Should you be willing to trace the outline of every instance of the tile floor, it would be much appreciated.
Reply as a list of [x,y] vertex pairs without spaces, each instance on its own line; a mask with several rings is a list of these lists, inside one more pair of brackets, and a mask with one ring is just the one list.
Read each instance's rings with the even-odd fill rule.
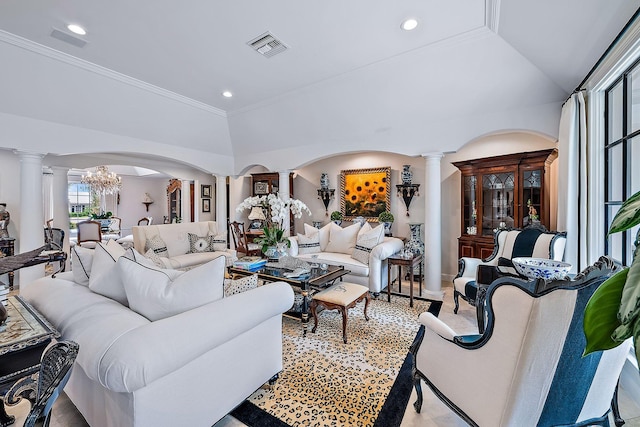
[[[424,403],[420,414],[416,413],[412,405],[416,398],[414,389],[406,410],[401,427],[451,427],[466,426],[466,424],[438,399],[433,394],[427,387],[423,385]],[[477,333],[475,314],[475,309],[462,301],[458,315],[453,315],[452,288],[451,283],[444,281],[442,285],[445,292],[444,303],[439,317],[457,332],[462,333]],[[53,408],[51,427],[86,427],[87,423],[64,393],[59,398]],[[628,427],[640,427],[640,396],[631,396],[624,387],[625,381],[622,381],[619,396],[620,409]],[[230,416],[226,416],[213,427],[241,427],[245,425]],[[630,372],[630,375],[637,375],[637,372]]]

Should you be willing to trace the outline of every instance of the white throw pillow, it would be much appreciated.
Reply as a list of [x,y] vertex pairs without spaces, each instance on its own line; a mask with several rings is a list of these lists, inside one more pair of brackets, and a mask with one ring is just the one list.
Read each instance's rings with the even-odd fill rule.
[[187,233],[188,238],[189,242],[189,249],[188,253],[214,252],[213,241],[212,241],[214,236],[210,235],[204,236],[199,236],[193,233]]
[[148,267],[125,258],[118,260],[117,267],[124,284],[130,308],[150,320],[154,321],[175,315],[222,298],[224,294],[223,284],[225,265],[225,257],[221,256],[209,262],[184,272],[180,271]]
[[116,261],[125,254],[125,250],[114,240],[109,240],[107,244],[98,243],[95,249],[89,282],[89,288],[94,292],[117,301],[123,305],[128,306],[128,302],[124,288],[116,269]]
[[156,266],[161,268],[165,268],[165,264],[162,259],[162,257],[158,256],[154,251],[153,249],[149,249],[144,255],[145,258],[151,260],[152,263]]
[[369,222],[364,222],[364,223],[361,227],[358,233],[358,237],[372,230],[372,227]]
[[258,284],[258,275],[256,274],[251,275],[235,279],[224,279],[224,296],[226,297],[256,288],[257,288]]
[[227,235],[226,231],[215,235],[211,234],[213,250],[216,251],[226,251],[227,247]]
[[167,257],[169,256],[166,244],[163,240],[158,234],[147,239],[145,245],[145,252],[151,249],[160,257]]
[[84,286],[88,286],[91,273],[92,263],[93,263],[94,249],[83,248],[78,245],[76,245],[71,248],[71,254],[72,258],[71,263],[74,280],[75,282]]
[[342,253],[352,255],[356,242],[358,232],[361,226],[358,222],[345,228],[341,228],[339,227],[330,229],[329,241],[326,248],[325,252]]
[[299,248],[298,252],[300,255],[318,253],[320,252],[319,230],[317,228],[315,233],[303,235],[298,233],[297,235]]
[[319,229],[305,223],[304,226],[305,235],[310,236],[312,233],[317,232],[319,233],[320,250],[321,252],[325,251],[328,243],[329,242],[330,230],[335,229],[341,230],[341,227],[332,222],[330,222]]
[[359,234],[351,257],[367,265],[369,264],[369,256],[373,248],[383,241],[384,237],[384,225],[380,225],[367,232]]

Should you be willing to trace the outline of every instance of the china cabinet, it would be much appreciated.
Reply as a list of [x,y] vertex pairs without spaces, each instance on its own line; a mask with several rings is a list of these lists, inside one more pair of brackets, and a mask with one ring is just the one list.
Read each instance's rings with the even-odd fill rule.
[[168,222],[172,223],[181,221],[181,192],[182,182],[177,179],[171,179],[167,188],[168,211],[169,215]]
[[499,228],[519,228],[532,224],[539,224],[549,229],[550,222],[549,183],[548,171],[551,164],[558,157],[556,149],[527,152],[456,162],[452,163],[461,171],[461,235],[459,239],[459,257],[487,258],[493,251],[493,239],[494,231]]

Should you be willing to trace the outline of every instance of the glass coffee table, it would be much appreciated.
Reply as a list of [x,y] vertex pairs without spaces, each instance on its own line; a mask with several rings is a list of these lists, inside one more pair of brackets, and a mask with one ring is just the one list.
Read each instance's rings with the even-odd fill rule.
[[325,270],[320,267],[312,267],[310,273],[295,278],[287,277],[284,275],[292,271],[288,269],[271,267],[266,266],[254,272],[233,267],[229,267],[230,274],[247,275],[257,274],[259,279],[268,282],[283,281],[299,289],[302,296],[301,312],[300,314],[303,330],[303,335],[306,335],[308,329],[310,296],[315,292],[331,286],[334,282],[350,272],[342,266],[335,266],[329,265]]

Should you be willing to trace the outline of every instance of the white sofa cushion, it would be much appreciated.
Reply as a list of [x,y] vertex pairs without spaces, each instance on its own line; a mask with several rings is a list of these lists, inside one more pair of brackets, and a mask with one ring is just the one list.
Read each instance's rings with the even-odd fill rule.
[[154,235],[146,239],[145,248],[145,253],[149,250],[153,250],[157,256],[162,257],[168,257],[168,251],[167,246],[164,240],[158,235]]
[[367,232],[358,234],[356,243],[352,255],[353,258],[367,265],[369,264],[369,256],[373,248],[383,241],[384,235],[384,226],[380,225],[375,228],[371,229]]
[[125,254],[125,250],[114,240],[109,240],[107,244],[98,243],[95,248],[89,283],[89,288],[94,292],[112,299],[128,307],[128,300],[122,283],[116,269],[116,261]]
[[320,251],[325,251],[328,244],[329,240],[330,231],[335,228],[339,230],[342,228],[332,222],[330,222],[319,229],[310,225],[305,223],[304,226],[305,235],[309,236],[315,232],[318,232],[320,245]]
[[346,270],[350,270],[352,275],[368,277],[370,271],[369,266],[359,261],[352,258],[351,255],[347,254],[328,252],[319,253],[317,259],[311,258],[312,255],[301,255],[296,258],[302,259],[308,262],[319,263],[326,263],[330,265],[340,266],[342,265]]
[[89,279],[91,274],[92,262],[93,264],[94,249],[85,248],[75,244],[71,249],[72,262],[71,262],[74,279],[75,282],[84,286],[89,286]]
[[174,270],[152,268],[126,258],[119,259],[117,265],[131,309],[152,321],[166,318],[200,306],[222,298],[225,263],[225,257],[218,258],[185,272]]
[[303,235],[298,233],[297,235],[298,239],[299,254],[303,255],[308,254],[320,253],[320,245],[319,230],[315,228],[315,232],[308,234]]
[[358,233],[360,229],[360,224],[356,223],[344,228],[339,227],[330,229],[329,241],[325,250],[327,252],[341,253],[351,255],[355,246]]

